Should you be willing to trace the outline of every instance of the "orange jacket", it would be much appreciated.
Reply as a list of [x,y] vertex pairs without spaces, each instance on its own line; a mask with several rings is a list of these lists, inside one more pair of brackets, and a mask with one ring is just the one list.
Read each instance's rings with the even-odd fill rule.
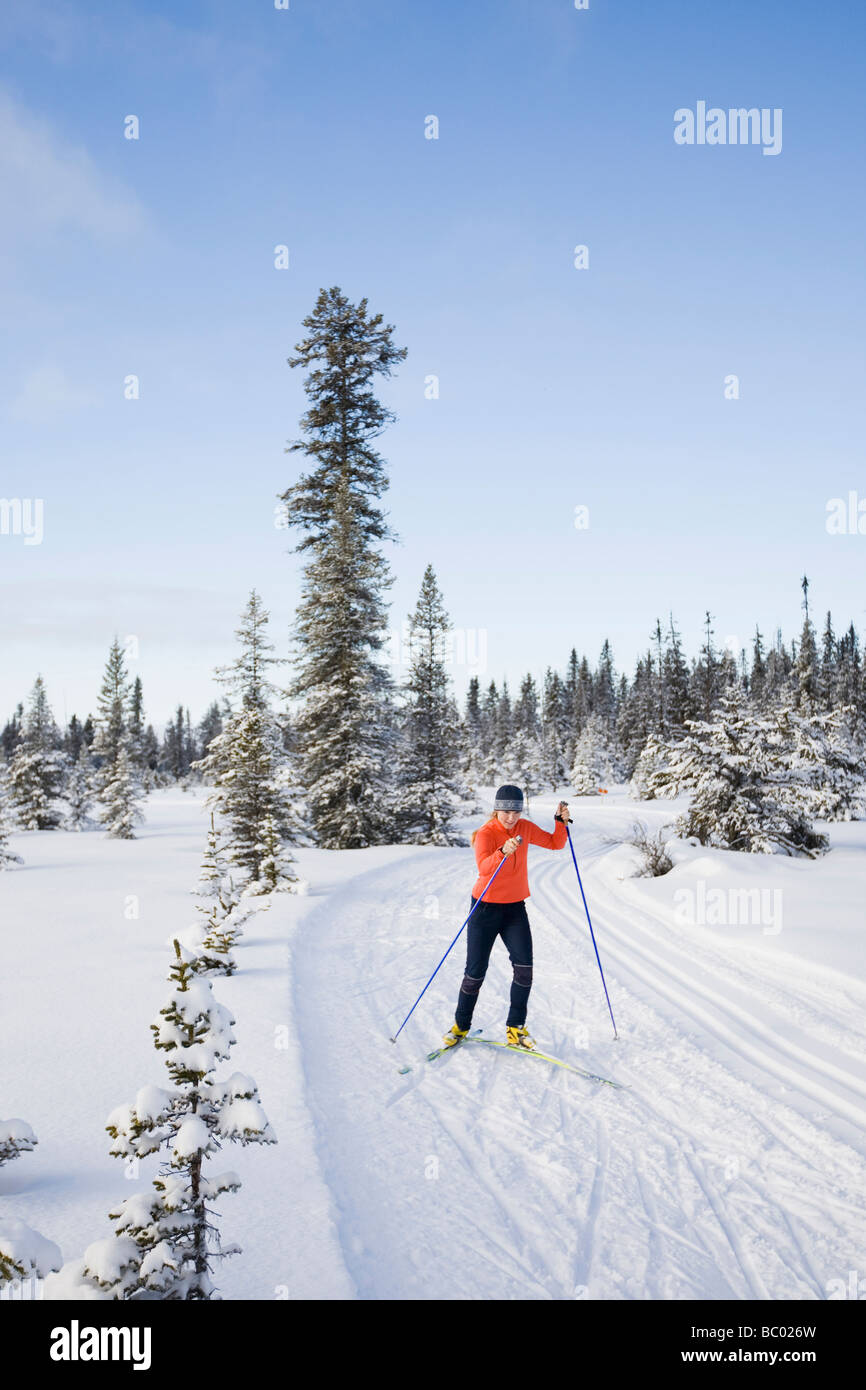
[[[508,903],[523,900],[530,896],[527,867],[528,847],[532,844],[555,850],[563,848],[567,841],[566,823],[557,820],[552,834],[541,829],[532,822],[521,818],[511,830],[506,830],[498,818],[489,821],[477,832],[474,847],[479,876],[472,890],[472,897],[479,898],[500,864],[504,865],[484,898],[484,902]],[[500,850],[505,841],[518,835],[522,836],[522,842],[511,856],[503,856]]]

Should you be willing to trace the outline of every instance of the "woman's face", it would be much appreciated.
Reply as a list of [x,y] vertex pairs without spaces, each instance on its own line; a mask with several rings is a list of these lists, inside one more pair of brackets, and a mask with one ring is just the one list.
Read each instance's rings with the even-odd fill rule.
[[520,818],[520,813],[515,811],[503,811],[501,810],[497,812],[498,819],[507,830],[513,829],[516,825]]

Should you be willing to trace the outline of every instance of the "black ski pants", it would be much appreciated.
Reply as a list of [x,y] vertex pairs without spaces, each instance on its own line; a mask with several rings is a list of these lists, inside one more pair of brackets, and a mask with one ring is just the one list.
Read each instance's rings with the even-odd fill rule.
[[[477,998],[486,973],[493,944],[500,934],[508,952],[513,968],[509,1013],[506,1022],[508,1026],[525,1025],[528,999],[532,981],[532,940],[525,902],[498,903],[482,900],[473,913],[467,927],[467,956],[465,973],[459,993],[455,1019],[461,1029],[469,1029]],[[471,901],[474,907],[477,900],[473,897]]]

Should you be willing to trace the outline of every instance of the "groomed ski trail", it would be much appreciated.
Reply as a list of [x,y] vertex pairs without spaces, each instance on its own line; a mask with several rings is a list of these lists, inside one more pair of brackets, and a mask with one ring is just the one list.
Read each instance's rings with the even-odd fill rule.
[[[294,1008],[319,1162],[330,1191],[344,1260],[361,1299],[824,1298],[829,1280],[844,1279],[866,1249],[866,1160],[857,1115],[866,1115],[866,1094],[857,1069],[866,986],[788,956],[771,975],[749,947],[727,952],[695,930],[673,926],[638,903],[629,879],[614,890],[596,870],[609,850],[585,814],[572,831],[621,1038],[614,1042],[568,851],[533,855],[529,909],[536,951],[530,1024],[544,1049],[632,1086],[617,1092],[556,1068],[504,1066],[498,1049],[467,1048],[400,1078],[394,1066],[424,1053],[450,1024],[465,957],[462,937],[394,1047],[389,1041],[468,911],[473,866],[468,851],[424,849],[350,881],[307,917],[291,948]],[[510,981],[508,955],[497,942],[473,1021],[491,1037],[503,1033]]]

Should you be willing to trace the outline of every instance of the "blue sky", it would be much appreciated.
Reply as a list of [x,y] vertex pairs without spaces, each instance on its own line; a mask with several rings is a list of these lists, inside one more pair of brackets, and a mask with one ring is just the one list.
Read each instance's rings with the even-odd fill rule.
[[[44,500],[42,544],[0,534],[3,647],[0,718],[43,672],[58,717],[91,709],[111,636],[135,637],[148,714],[159,725],[182,698],[197,719],[213,695],[212,666],[231,658],[236,620],[253,585],[271,610],[274,641],[285,654],[298,587],[298,562],[273,518],[277,495],[297,476],[285,449],[304,407],[301,376],[285,364],[320,287],[335,285],[384,314],[410,355],[381,393],[400,417],[380,442],[393,482],[386,502],[401,544],[390,548],[393,626],[412,609],[425,565],[433,562],[457,629],[484,634],[485,680],[563,665],[572,646],[594,659],[606,635],[629,673],[657,618],[672,609],[691,654],[708,607],[720,641],[800,629],[800,576],[809,573],[815,609],[865,630],[864,535],[827,535],[826,501],[866,487],[863,453],[864,8],[839,1],[704,5],[508,0],[429,4],[292,0],[288,12],[267,3],[69,4],[54,9],[8,0],[0,20],[0,172],[5,190],[0,252],[4,305],[1,497]],[[677,146],[673,112],[702,100],[717,107],[782,108],[782,152],[766,157],[759,146]],[[289,269],[274,269],[275,245],[289,245]],[[740,399],[724,399],[724,378],[739,376]],[[127,375],[139,376],[140,399],[123,399]],[[139,117],[140,139],[124,139],[124,117]],[[574,269],[575,245],[589,246],[589,269]],[[575,506],[589,507],[589,529],[574,528]],[[426,116],[439,117],[439,139],[425,140]],[[424,398],[428,375],[439,376],[439,399]]]

